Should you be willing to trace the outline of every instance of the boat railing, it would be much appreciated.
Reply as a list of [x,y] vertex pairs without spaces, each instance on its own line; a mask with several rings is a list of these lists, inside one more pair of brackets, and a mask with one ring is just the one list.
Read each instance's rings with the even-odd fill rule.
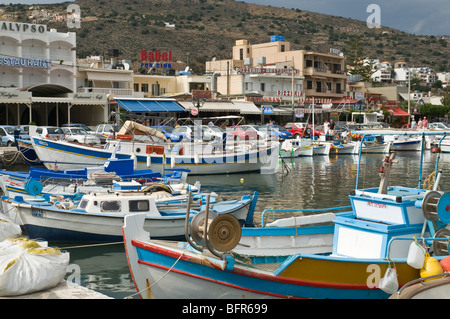
[[[264,210],[261,214],[261,227],[265,227],[269,219],[270,220],[275,220],[282,217],[287,218],[290,212],[295,218],[295,213],[302,212],[313,213],[311,214],[326,212],[334,211],[338,211],[346,209],[351,209],[353,206],[341,206],[337,207],[326,208],[314,209],[274,209],[272,208]],[[306,215],[301,215],[297,217],[305,216]],[[272,214],[269,216],[265,216],[267,215]]]
[[[445,242],[447,242],[447,247],[450,248],[450,237],[394,237],[389,240],[387,248],[387,253],[386,255],[388,260],[391,260],[395,262],[395,258],[391,259],[389,255],[390,255],[391,246],[394,241],[402,240],[414,242],[413,241],[421,242],[429,246],[431,246],[434,241]],[[450,250],[449,253],[450,255]]]
[[445,277],[450,275],[450,272],[445,272],[438,274],[424,277],[413,280],[409,282],[404,285],[398,290],[396,294],[399,295],[408,287],[413,285],[417,283],[422,283],[431,279],[436,279],[440,277]]

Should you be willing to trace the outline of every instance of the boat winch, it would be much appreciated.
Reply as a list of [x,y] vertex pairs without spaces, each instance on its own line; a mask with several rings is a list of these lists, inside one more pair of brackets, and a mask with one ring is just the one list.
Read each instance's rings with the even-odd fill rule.
[[428,191],[422,200],[415,201],[415,206],[422,209],[423,214],[425,218],[430,221],[437,221],[439,220],[446,224],[450,223],[450,193],[443,194],[437,191]]
[[[208,194],[206,198],[206,209],[193,217],[189,225],[189,219],[187,215],[185,225],[185,234],[187,242],[195,249],[202,252],[206,248],[214,255],[225,260],[226,262],[226,269],[231,270],[233,266],[232,258],[227,253],[236,247],[241,238],[241,226],[237,218],[229,214],[218,214],[209,210],[210,194]],[[190,192],[188,196],[187,214],[190,212],[191,196]]]
[[450,230],[444,227],[450,223],[450,193],[442,193],[433,190],[427,192],[423,199],[415,202],[415,206],[422,209],[423,214],[426,220],[429,222],[430,228],[434,234],[432,244],[433,251],[436,256],[445,256],[450,254]]

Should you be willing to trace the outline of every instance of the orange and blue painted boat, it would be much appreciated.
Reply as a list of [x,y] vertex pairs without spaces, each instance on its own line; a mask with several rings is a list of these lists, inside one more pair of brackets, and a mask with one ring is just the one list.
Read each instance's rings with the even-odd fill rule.
[[[309,216],[277,220],[267,226],[237,229],[233,220],[209,219],[207,211],[202,222],[192,219],[190,229],[187,221],[185,227],[186,243],[168,243],[152,240],[151,235],[143,230],[143,215],[126,216],[123,231],[124,240],[129,267],[139,296],[143,298],[286,298],[378,299],[388,298],[404,285],[420,277],[426,268],[426,258],[434,258],[439,261],[449,255],[450,231],[446,230],[446,225],[450,223],[450,193],[436,191],[440,176],[438,172],[433,190],[422,189],[419,178],[419,187],[388,186],[388,178],[391,167],[395,162],[392,156],[386,156],[381,163],[379,188],[355,189],[349,197],[351,205],[347,212],[319,214],[321,224],[312,225]],[[420,246],[424,258],[421,263],[412,262],[411,247]],[[322,224],[324,216],[331,216],[327,225]]]

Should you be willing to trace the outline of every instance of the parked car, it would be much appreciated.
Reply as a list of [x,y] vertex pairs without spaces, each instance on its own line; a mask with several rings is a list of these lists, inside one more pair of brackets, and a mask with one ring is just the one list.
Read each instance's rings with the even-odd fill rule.
[[233,136],[232,134],[217,126],[213,125],[202,125],[202,139],[205,141],[211,141],[217,139],[221,140],[225,138],[227,139],[228,137],[232,138]]
[[100,138],[94,135],[90,134],[85,130],[81,128],[75,127],[65,127],[61,128],[65,135],[66,136],[64,138],[68,141],[76,142],[80,143],[89,144],[100,144]]
[[234,140],[255,140],[259,139],[258,131],[254,126],[250,125],[239,125],[232,127],[228,127],[227,130],[228,131],[233,135]]
[[440,130],[450,130],[450,125],[442,122],[435,122],[433,123],[429,123],[428,126],[429,129]]
[[181,126],[175,127],[172,133],[173,134],[172,139],[173,142],[178,142],[182,140],[186,141],[190,141],[194,139],[194,126],[192,125],[185,125]]
[[[293,138],[302,137],[310,137],[312,133],[313,130],[311,125],[307,123],[299,122],[295,122],[297,123],[288,123],[283,127],[287,130],[295,137]],[[315,126],[314,132],[314,136],[317,137],[324,134],[323,130],[317,130]]]
[[93,130],[88,126],[84,124],[78,123],[71,123],[67,124],[64,124],[61,126],[62,128],[67,127],[81,128],[83,129],[89,134],[95,135],[95,130]]
[[17,126],[9,125],[4,125],[0,126],[0,133],[2,146],[11,146],[15,145],[14,133],[16,130],[20,130],[21,129]]
[[64,137],[64,133],[60,127],[52,126],[40,126],[36,128],[36,134],[46,138],[58,139],[62,139]]
[[173,134],[174,128],[170,126],[151,126],[151,128],[153,128],[162,133],[163,133],[170,143],[170,141],[178,142],[177,141],[177,135]]
[[[185,125],[183,126],[179,126],[174,129],[172,133],[174,135],[172,141],[177,142],[182,140],[187,141],[201,140],[206,141],[211,141],[217,138],[222,139],[224,135],[229,135],[226,131],[217,126],[211,125],[204,125],[200,126],[198,132],[195,131],[195,125]],[[232,136],[230,133],[230,137]],[[195,135],[198,134],[198,136]]]
[[100,139],[101,143],[105,143],[107,138],[111,138],[115,134],[120,131],[120,130],[122,126],[121,125],[113,124],[99,124],[97,127],[94,135],[98,137]]
[[293,134],[280,125],[275,125],[269,124],[267,125],[262,125],[258,127],[259,131],[264,133],[264,138],[266,139],[270,138],[271,139],[277,138],[281,140],[287,139],[291,139],[293,138]]

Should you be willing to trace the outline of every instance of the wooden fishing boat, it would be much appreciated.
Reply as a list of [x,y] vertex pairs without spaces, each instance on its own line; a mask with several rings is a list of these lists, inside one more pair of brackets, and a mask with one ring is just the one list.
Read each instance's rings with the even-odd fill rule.
[[[236,222],[229,218],[217,217],[210,219],[206,213],[203,222],[192,220],[190,229],[186,223],[186,242],[175,245],[154,240],[151,233],[144,232],[142,225],[145,216],[136,215],[126,216],[123,231],[128,263],[137,290],[141,298],[310,298],[387,298],[400,287],[419,277],[424,264],[417,266],[411,262],[411,247],[422,246],[438,261],[449,254],[448,247],[450,232],[444,226],[450,222],[450,194],[436,191],[440,175],[436,179],[434,190],[421,189],[421,177],[418,188],[388,185],[391,166],[395,163],[392,155],[384,158],[380,170],[381,181],[379,187],[359,189],[357,180],[355,191],[349,195],[352,209],[343,214],[335,216],[332,221],[333,228],[324,231],[322,226],[313,226],[306,232],[294,224],[290,226],[293,246],[303,238],[308,239],[315,229],[324,235],[295,251],[291,250],[288,255],[272,246],[272,255],[253,255],[254,247],[238,246],[247,229],[237,229]],[[262,227],[254,230],[254,242],[258,243],[258,236],[280,236],[280,227]],[[331,234],[332,241],[323,239]],[[322,245],[331,243],[328,249]]]
[[[144,141],[140,139],[135,140],[134,135],[126,134],[116,134],[120,139],[109,140],[105,145],[88,145],[59,140],[54,140],[37,136],[30,136],[34,148],[40,160],[48,169],[74,169],[102,165],[109,159],[113,157],[121,159],[133,159],[137,170],[149,168],[157,172],[162,172],[167,168],[174,168],[189,169],[191,175],[218,174],[260,171],[265,173],[269,172],[265,168],[277,160],[278,152],[278,142],[266,142],[258,144],[250,143],[236,143],[232,141],[227,144],[187,142],[173,143],[166,143],[162,141]],[[129,125],[125,122],[124,126]]]
[[[108,194],[103,193],[97,194],[88,194],[83,196],[78,205],[69,199],[54,198],[49,201],[42,199],[25,199],[17,195],[13,200],[5,199],[17,210],[27,234],[32,239],[38,238],[54,242],[100,242],[121,241],[124,216],[145,212],[145,229],[152,232],[155,236],[161,239],[179,239],[184,237],[185,218],[189,219],[204,210],[206,206],[218,215],[232,215],[243,224],[252,222],[254,209],[258,195],[245,195],[239,200],[225,201],[213,203],[211,207],[204,202],[194,207],[190,207],[186,214],[186,203],[174,203],[166,202],[162,205],[157,205],[157,200],[150,194],[139,192],[117,192]],[[175,202],[177,197],[172,198]]]

